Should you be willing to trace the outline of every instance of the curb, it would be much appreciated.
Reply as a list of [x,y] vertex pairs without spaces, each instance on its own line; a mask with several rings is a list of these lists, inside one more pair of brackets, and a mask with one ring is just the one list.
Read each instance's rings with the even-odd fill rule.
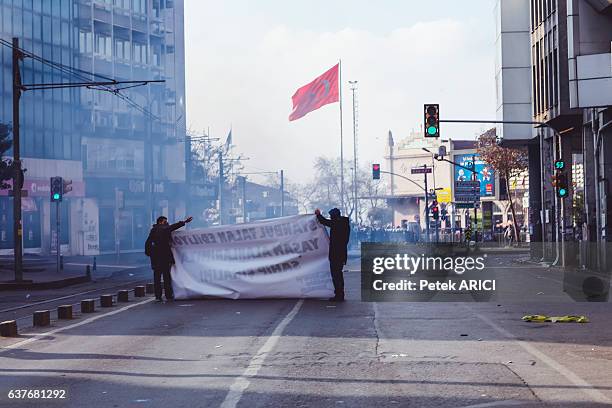
[[22,282],[0,282],[0,291],[4,291],[22,289],[38,290],[53,289],[58,289],[77,284],[90,282],[92,277],[85,275],[58,280],[43,282],[24,281]]

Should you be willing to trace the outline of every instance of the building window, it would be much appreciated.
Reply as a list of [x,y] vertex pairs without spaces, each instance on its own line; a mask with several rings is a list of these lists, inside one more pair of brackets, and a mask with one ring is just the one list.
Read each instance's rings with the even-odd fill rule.
[[133,8],[134,12],[142,14],[146,14],[147,12],[147,0],[133,0]]
[[119,39],[115,39],[115,56],[117,59],[124,60],[130,60],[130,49],[131,49],[129,40]]
[[111,47],[111,38],[109,35],[102,33],[95,33],[95,54],[110,58],[112,56]]
[[143,44],[134,42],[133,45],[133,60],[137,63],[143,64],[143,65],[147,64],[147,48],[146,44]]
[[131,9],[130,8],[130,0],[114,0],[114,3],[115,7],[121,8],[127,10]]
[[85,53],[90,54],[92,51],[92,32],[88,31],[79,30],[79,49],[80,53]]
[[161,64],[161,50],[157,47],[152,46],[152,64],[156,66],[160,66]]

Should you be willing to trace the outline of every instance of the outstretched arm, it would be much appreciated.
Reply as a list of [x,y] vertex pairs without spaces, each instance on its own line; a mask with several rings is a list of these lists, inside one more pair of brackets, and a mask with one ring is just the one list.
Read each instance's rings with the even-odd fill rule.
[[172,231],[176,230],[182,227],[188,223],[192,221],[193,217],[190,216],[183,221],[180,221],[176,223],[170,225],[169,229]]
[[327,219],[321,215],[320,210],[318,209],[315,210],[315,215],[316,215],[319,222],[323,225],[329,227],[331,227],[332,223],[331,220]]

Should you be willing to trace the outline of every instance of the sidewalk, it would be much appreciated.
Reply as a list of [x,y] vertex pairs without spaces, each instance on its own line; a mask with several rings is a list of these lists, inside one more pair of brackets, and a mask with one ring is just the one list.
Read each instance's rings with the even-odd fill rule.
[[[23,282],[14,282],[13,256],[0,256],[0,290],[29,289],[54,289],[87,282],[94,280],[108,278],[119,273],[124,273],[128,270],[148,265],[148,259],[143,253],[120,254],[119,260],[115,255],[83,256],[63,256],[63,267],[58,273],[55,256],[43,256],[31,254],[25,254],[23,264]],[[87,272],[87,266],[89,266],[89,276]]]

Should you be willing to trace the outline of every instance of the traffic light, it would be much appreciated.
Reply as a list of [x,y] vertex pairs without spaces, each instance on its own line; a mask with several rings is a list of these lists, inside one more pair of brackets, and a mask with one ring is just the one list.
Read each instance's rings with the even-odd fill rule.
[[432,203],[431,208],[432,217],[434,220],[438,220],[439,218],[439,210],[438,203],[435,199]]
[[565,161],[561,159],[554,161],[554,172],[552,176],[552,185],[556,192],[558,198],[565,198],[569,196],[569,192],[568,179],[566,174],[564,171],[566,167]]
[[72,184],[72,180],[70,179],[63,179],[63,194],[66,194],[72,191],[73,189]]
[[440,137],[439,116],[439,104],[424,104],[424,137]]
[[63,197],[63,188],[64,186],[62,177],[51,177],[50,180],[50,198],[52,202],[61,202]]
[[569,190],[567,181],[567,177],[565,174],[561,173],[557,175],[556,180],[556,186],[557,196],[560,198],[564,198],[568,197],[569,193]]
[[380,164],[373,164],[372,167],[372,171],[373,179],[375,180],[379,180],[380,178]]

